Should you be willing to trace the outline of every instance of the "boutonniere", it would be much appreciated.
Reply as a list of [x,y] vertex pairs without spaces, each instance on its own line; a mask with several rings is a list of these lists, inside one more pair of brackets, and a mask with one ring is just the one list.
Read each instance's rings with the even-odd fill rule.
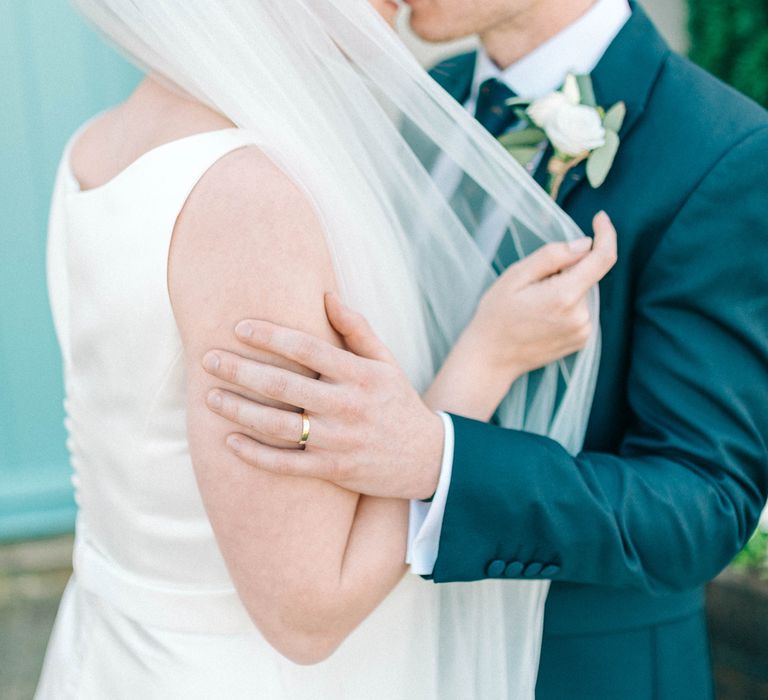
[[585,161],[588,181],[593,188],[599,188],[608,176],[620,144],[619,133],[626,114],[625,102],[617,103],[607,110],[597,105],[590,76],[568,74],[562,89],[532,101],[515,97],[507,103],[519,107],[518,113],[528,127],[502,135],[498,140],[524,167],[529,165],[535,156],[542,151],[542,145],[549,141],[555,152],[547,165],[549,175],[548,192],[555,201],[568,171]]

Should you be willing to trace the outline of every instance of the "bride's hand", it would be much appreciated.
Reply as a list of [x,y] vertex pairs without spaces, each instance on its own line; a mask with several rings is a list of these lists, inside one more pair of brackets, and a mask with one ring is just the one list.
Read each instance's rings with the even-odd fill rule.
[[587,292],[608,273],[617,260],[616,232],[608,216],[602,212],[594,218],[594,243],[587,237],[568,243],[548,244],[507,269],[484,296],[471,323],[465,332],[465,340],[482,349],[483,360],[509,373],[511,382],[519,376],[582,349],[590,337],[593,321],[590,315],[587,300]]
[[590,316],[587,300],[588,291],[603,278],[616,262],[616,232],[608,216],[601,212],[594,219],[594,243],[586,237],[571,243],[550,243],[508,268],[482,298],[474,317],[452,350],[424,398],[430,408],[450,411],[481,420],[488,420],[517,377],[582,349],[591,335],[593,321]]

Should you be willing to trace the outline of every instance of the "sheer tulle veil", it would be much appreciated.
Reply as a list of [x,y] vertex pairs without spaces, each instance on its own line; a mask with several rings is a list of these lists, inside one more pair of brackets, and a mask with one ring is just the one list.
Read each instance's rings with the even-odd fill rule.
[[[507,233],[519,258],[547,242],[575,239],[583,234],[488,133],[427,75],[394,33],[364,0],[74,0],[75,6],[131,60],[173,83],[229,118],[240,128],[251,130],[262,149],[303,188],[321,217],[343,295],[366,315],[397,356],[416,385],[425,388],[448,349],[471,316],[482,293],[496,275],[475,244],[455,197],[448,201],[429,173],[437,158],[448,158],[474,182],[471,206],[493,207],[506,216]],[[435,600],[434,657],[443,692],[434,697],[527,697],[532,695],[546,582],[491,582],[437,587],[412,578]],[[551,436],[574,454],[581,448],[594,390],[599,354],[599,323],[585,350],[515,383],[498,414],[502,425]],[[516,610],[535,601],[533,628],[524,634],[513,629]],[[599,313],[596,288],[588,295],[593,318]],[[518,679],[522,663],[534,669]]]

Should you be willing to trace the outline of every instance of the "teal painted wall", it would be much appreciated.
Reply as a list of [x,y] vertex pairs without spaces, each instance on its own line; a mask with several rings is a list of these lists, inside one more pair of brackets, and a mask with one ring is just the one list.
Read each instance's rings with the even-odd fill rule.
[[50,193],[61,152],[69,136],[88,117],[124,99],[139,80],[139,73],[103,42],[73,11],[66,0],[0,0],[0,540],[42,536],[71,530],[75,512],[71,491],[63,425],[61,363],[49,313],[45,277],[45,242]]

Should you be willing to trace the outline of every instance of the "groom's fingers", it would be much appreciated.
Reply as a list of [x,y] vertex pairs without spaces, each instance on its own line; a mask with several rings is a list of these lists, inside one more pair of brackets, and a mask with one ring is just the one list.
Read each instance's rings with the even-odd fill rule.
[[250,465],[269,472],[286,476],[297,476],[318,478],[332,480],[333,474],[329,466],[329,458],[321,451],[315,452],[310,449],[304,451],[275,448],[264,445],[243,434],[236,433],[228,436],[226,441],[227,447],[231,450],[243,461]]
[[[279,440],[288,443],[299,443],[303,430],[302,414],[294,411],[276,408],[257,403],[232,392],[220,389],[213,389],[207,396],[206,403],[211,410],[228,420],[267,438]],[[313,421],[311,425],[311,435],[313,446],[324,446],[324,427],[321,421]]]
[[564,273],[564,281],[571,287],[575,287],[574,292],[584,295],[591,287],[599,282],[613,267],[617,260],[617,232],[606,212],[601,212],[592,220],[595,234],[593,248],[586,257]]
[[266,351],[293,361],[321,375],[334,379],[346,377],[357,370],[355,363],[357,357],[311,334],[259,320],[244,320],[237,324],[235,332],[239,340],[254,348]]
[[343,338],[348,348],[359,356],[393,364],[395,360],[390,351],[374,332],[367,320],[363,315],[347,307],[335,293],[328,293],[325,298],[327,316],[332,326]]
[[324,414],[330,412],[338,402],[338,393],[332,385],[288,370],[245,358],[233,353],[221,350],[215,350],[206,354],[203,360],[203,366],[208,373],[224,381],[255,393],[263,397],[289,405]]

